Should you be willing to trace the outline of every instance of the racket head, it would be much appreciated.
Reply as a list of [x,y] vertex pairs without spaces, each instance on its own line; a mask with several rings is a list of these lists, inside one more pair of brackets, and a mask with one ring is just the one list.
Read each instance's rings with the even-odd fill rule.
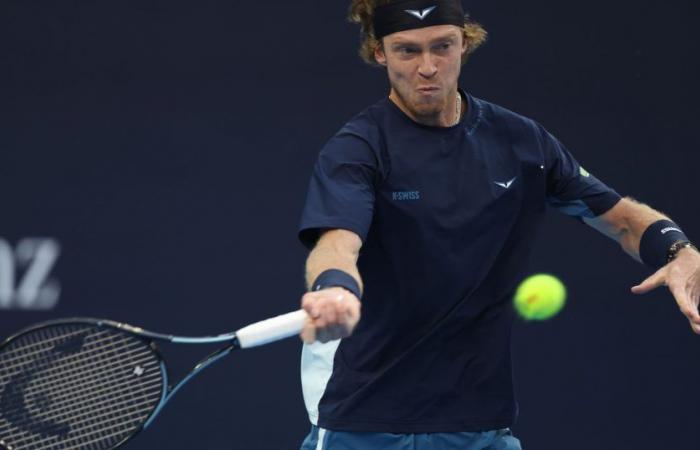
[[117,448],[141,430],[167,395],[167,371],[163,360],[154,343],[145,337],[120,329],[120,324],[94,319],[79,318],[43,323],[24,330],[0,344],[0,441],[9,450],[99,449],[104,450]]

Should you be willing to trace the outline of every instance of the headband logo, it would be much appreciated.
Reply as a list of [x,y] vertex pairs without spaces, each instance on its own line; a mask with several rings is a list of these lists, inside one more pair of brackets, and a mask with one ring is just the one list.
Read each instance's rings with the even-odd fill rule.
[[417,10],[405,10],[405,12],[419,19],[419,20],[423,20],[433,11],[438,7],[436,6],[432,6],[419,11]]

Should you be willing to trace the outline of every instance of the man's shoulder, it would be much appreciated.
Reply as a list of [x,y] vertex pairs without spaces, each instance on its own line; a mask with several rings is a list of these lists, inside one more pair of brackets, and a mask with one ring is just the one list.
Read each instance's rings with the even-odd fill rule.
[[364,109],[358,113],[344,124],[337,133],[342,134],[349,133],[369,141],[372,142],[379,138],[380,129],[387,111],[386,100],[381,100]]
[[499,128],[506,128],[511,131],[522,130],[520,131],[530,132],[534,131],[541,127],[539,123],[532,119],[500,105],[480,98],[472,97],[475,103],[475,107],[479,109],[483,120],[488,125]]
[[384,121],[384,107],[382,100],[363,110],[342,125],[329,140],[324,147],[323,151],[327,152],[332,151],[338,151],[339,147],[344,152],[351,151],[368,150],[372,153],[378,154],[382,146],[383,139],[382,124]]

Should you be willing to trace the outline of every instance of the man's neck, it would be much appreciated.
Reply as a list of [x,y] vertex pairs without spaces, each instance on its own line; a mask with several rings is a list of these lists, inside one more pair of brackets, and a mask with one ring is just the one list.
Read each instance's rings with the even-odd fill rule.
[[[414,121],[423,125],[435,127],[450,127],[457,124],[468,106],[465,101],[458,92],[456,87],[448,97],[448,101],[444,109],[438,113],[433,115],[418,115],[413,113],[405,104],[399,95],[397,95],[396,91],[392,88],[389,95],[389,99],[405,114]],[[458,105],[457,95],[460,95],[461,100]],[[461,111],[456,111],[458,106]]]

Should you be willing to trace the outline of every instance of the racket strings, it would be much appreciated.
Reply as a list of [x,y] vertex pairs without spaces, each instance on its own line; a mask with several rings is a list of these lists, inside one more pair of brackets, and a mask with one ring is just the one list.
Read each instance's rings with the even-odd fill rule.
[[[73,383],[65,389],[47,389],[43,391],[38,391],[39,395],[49,396],[53,403],[57,403],[61,401],[79,402],[91,398],[109,393],[113,391],[124,383],[129,381],[126,375],[122,375],[103,382],[95,381],[88,385],[81,385]],[[144,381],[160,380],[160,374],[151,374],[144,376]],[[22,402],[16,402],[17,407],[22,407]],[[26,394],[35,394],[35,392],[28,392],[24,394],[29,398]]]
[[[94,442],[99,441],[103,441],[114,436],[121,434],[122,439],[133,432],[133,426],[123,422],[123,419],[115,419],[114,414],[120,412],[127,411],[123,409],[119,411],[111,410],[109,414],[104,414],[97,416],[91,416],[91,418],[84,427],[72,430],[71,437],[55,442],[55,438],[48,438],[32,441],[32,447],[27,447],[36,450],[39,448],[53,448],[54,445],[60,444],[60,448],[84,448],[83,445],[86,440]],[[150,400],[139,403],[128,409],[128,411],[136,411],[136,408],[152,404]],[[99,434],[85,432],[86,430],[99,428]],[[120,433],[110,433],[114,430],[121,430]],[[110,448],[119,442],[115,442],[106,448]],[[72,446],[80,444],[76,447]]]
[[[154,406],[153,398],[159,398],[160,388],[149,391],[141,391],[139,396],[132,392],[120,395],[114,398],[108,403],[103,404],[100,408],[93,408],[74,416],[69,416],[65,419],[84,425],[72,429],[69,438],[60,440],[61,448],[84,448],[86,441],[92,442],[105,441],[116,436],[120,436],[120,440],[134,432],[135,424],[140,425],[145,417],[142,413],[145,408],[149,413]],[[46,438],[39,441],[33,442],[32,448],[53,448],[52,438]],[[118,404],[129,405],[121,408],[114,407]],[[107,448],[111,448],[119,441],[114,441]],[[48,446],[37,447],[38,444],[48,444]],[[130,419],[137,419],[135,423]],[[93,432],[99,429],[99,433]]]
[[[82,388],[81,380],[75,376],[79,374],[84,377],[89,376],[93,376],[97,377],[107,369],[119,367],[124,362],[120,360],[114,362],[104,361],[103,364],[91,366],[86,369],[80,366],[74,366],[71,368],[65,369],[60,366],[43,371],[40,382],[33,383],[24,390],[25,394],[32,394],[34,390],[44,392],[48,389],[55,388],[58,382],[62,382],[61,391],[68,391],[71,386],[76,385]],[[94,350],[86,353],[90,356],[99,357],[110,355],[117,359],[126,356],[138,356],[143,353],[143,349],[134,347],[124,347],[124,351],[120,352],[118,348],[113,351],[105,351],[103,356],[98,348]],[[80,360],[74,357],[72,361],[66,361],[66,363],[76,363]],[[143,359],[143,364],[154,362],[149,359]],[[138,362],[135,358],[134,363]]]
[[[17,340],[14,348],[3,349],[3,363],[11,364],[16,361],[25,361],[29,358],[46,352],[47,347],[57,343],[64,342],[85,333],[85,330],[66,333],[65,335],[51,338],[41,339],[40,337],[45,332],[41,330],[37,330],[36,332],[29,335],[22,336]],[[95,332],[91,336],[91,340],[95,339],[99,336],[106,336],[110,338],[115,337],[107,330]],[[11,355],[15,355],[18,357],[13,359]]]
[[[85,411],[89,411],[88,412],[91,417],[90,416],[90,420],[94,422],[95,418],[95,408],[92,408]],[[108,407],[114,411],[114,408],[111,407],[111,405]],[[83,414],[83,416],[87,416],[88,414],[86,413],[87,414]],[[67,416],[65,420],[69,419],[68,418]],[[76,431],[75,429],[72,431]],[[105,399],[100,399],[103,400]]]
[[[48,347],[70,340],[71,337],[77,337],[82,334],[77,332],[69,334],[71,335],[65,339],[59,338],[48,339],[44,342],[36,344],[30,344],[25,347],[13,350],[9,349],[3,352],[3,365],[8,364],[1,369],[12,369],[18,363],[26,362],[32,360],[37,356],[46,353]],[[114,334],[110,334],[106,329],[105,331],[97,332],[90,336],[89,346],[99,350],[102,348],[101,344],[105,342],[114,341],[116,337]],[[33,351],[24,351],[31,346]],[[144,345],[141,342],[134,342],[134,344]],[[11,357],[13,355],[17,356]]]
[[[76,402],[78,403],[98,397],[103,397],[113,392],[121,386],[126,380],[126,376],[122,376],[117,379],[109,381],[103,383],[95,382],[89,388],[83,389],[78,388],[70,390],[52,390],[45,393],[50,396],[52,402],[59,402],[64,400],[72,403]],[[81,414],[72,416],[66,416],[69,410],[66,408],[54,411],[52,414],[42,416],[42,420],[67,419],[73,420],[91,413],[87,411]],[[152,387],[160,392],[160,374],[153,374],[146,376],[143,381],[157,383]],[[13,424],[17,426],[33,419],[28,417],[23,421],[15,421]],[[9,428],[9,424],[4,426],[0,426],[0,435],[5,429]],[[23,405],[18,404],[18,409]]]
[[0,354],[0,433],[5,443],[15,450],[66,449],[108,449],[122,441],[140,427],[160,400],[164,389],[160,361],[146,342],[118,330],[87,325],[60,325],[33,331],[9,343]]
[[[93,420],[95,417],[94,412],[104,408],[92,408],[86,407],[80,412],[71,414],[71,408],[63,408],[54,412],[49,415],[45,415],[41,417],[44,420],[69,420],[74,422],[77,419],[90,415]],[[84,402],[85,400],[95,396],[104,397],[106,393],[110,393],[119,385],[113,384],[106,388],[79,397],[71,398],[70,402]],[[151,394],[159,392],[161,388],[157,385],[146,391],[140,392],[141,396],[145,396],[150,397]],[[118,401],[130,394],[134,398],[133,392],[128,392],[124,394],[104,399],[104,401]],[[21,422],[15,422],[14,425],[18,426],[26,422],[26,420]],[[149,381],[155,381],[155,377],[151,377]],[[110,411],[114,411],[112,408]]]
[[[96,349],[86,350],[80,354],[82,358],[97,356],[101,359],[101,364],[93,365],[86,370],[83,366],[77,365],[67,370],[61,366],[43,371],[41,379],[36,381],[24,389],[24,398],[40,392],[46,394],[55,394],[58,388],[63,395],[51,395],[52,400],[55,401],[64,397],[74,395],[76,391],[85,392],[86,385],[83,380],[87,377],[95,377],[93,384],[105,384],[98,378],[110,376],[110,372],[104,369],[116,368],[116,364],[104,360],[106,356],[122,357],[129,355],[143,354],[143,345],[140,341],[133,344],[123,346],[124,351],[120,353],[118,348],[111,351]],[[74,356],[62,359],[63,366],[75,363],[78,357]],[[144,366],[153,367],[156,363],[150,358],[145,358],[140,361]],[[99,343],[103,345],[107,340],[103,340]],[[77,374],[81,374],[81,378],[76,378]],[[135,359],[133,363],[139,363]],[[60,380],[60,388],[57,387]]]
[[[105,418],[114,420],[114,415],[127,411],[124,409],[118,410],[114,408],[115,404],[124,399],[124,394],[118,398],[108,399],[112,401],[107,402],[103,398],[102,408],[83,408],[84,412],[75,416],[65,416],[62,420],[78,424],[77,417],[85,417],[87,422],[86,426],[79,428],[74,425],[70,435],[80,435],[84,431],[86,427],[105,427],[100,419]],[[62,446],[68,445],[79,441],[83,442],[79,437],[71,440],[67,440],[63,439],[61,442]],[[131,399],[132,408],[129,408],[129,411],[134,411],[133,406],[139,407],[144,403],[134,404],[136,397],[132,394]],[[33,442],[32,447],[36,447],[38,443],[53,440],[49,437],[39,442]],[[67,415],[67,411],[64,410],[60,412]],[[100,405],[99,403],[94,405]]]
[[[108,438],[121,434],[122,438],[129,435],[134,431],[133,426],[124,423],[123,419],[117,420],[110,414],[108,420],[99,420],[108,416],[104,415],[90,421],[89,427],[94,429],[99,427],[100,433],[96,437],[84,431],[89,429],[87,426],[80,429],[73,430],[74,437],[66,439],[60,441],[61,448],[75,448],[69,445],[82,444],[78,448],[83,448],[82,445],[86,440],[97,441],[104,441]],[[33,443],[32,450],[37,450],[36,444],[41,444],[48,445],[48,447],[37,447],[40,448],[52,448],[53,443],[49,443],[50,439],[45,439]],[[138,407],[152,404],[150,401],[134,405]],[[121,432],[112,433],[113,430],[121,430]],[[119,443],[115,442],[112,445]],[[67,444],[70,447],[65,447]]]

